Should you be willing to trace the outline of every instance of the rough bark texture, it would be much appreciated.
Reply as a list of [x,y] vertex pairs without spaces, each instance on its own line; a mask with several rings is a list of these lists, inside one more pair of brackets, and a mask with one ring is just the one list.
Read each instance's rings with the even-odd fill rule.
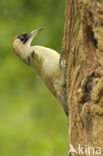
[[[95,147],[99,147],[103,150],[103,4],[103,0],[66,0],[66,10],[65,14],[66,18],[65,29],[64,35],[63,46],[65,50],[65,56],[67,63],[66,79],[67,93],[67,98],[69,114],[68,118],[69,122],[69,144],[71,144],[77,149],[79,143],[82,146],[86,146],[84,145]],[[74,156],[75,154],[69,152],[69,156]],[[76,154],[80,156],[84,154]],[[103,151],[102,152],[101,156],[103,155]],[[85,154],[86,156],[89,154]]]

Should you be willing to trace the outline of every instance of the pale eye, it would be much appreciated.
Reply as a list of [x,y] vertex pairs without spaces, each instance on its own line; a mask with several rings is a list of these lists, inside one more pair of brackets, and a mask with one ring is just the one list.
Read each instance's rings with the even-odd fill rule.
[[24,45],[28,40],[29,38],[29,35],[27,34],[22,34],[17,37],[18,38],[23,42]]

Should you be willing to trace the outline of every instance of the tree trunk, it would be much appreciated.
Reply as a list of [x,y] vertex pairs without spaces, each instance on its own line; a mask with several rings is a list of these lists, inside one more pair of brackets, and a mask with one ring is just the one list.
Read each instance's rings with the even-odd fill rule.
[[[100,149],[103,150],[103,0],[66,0],[66,11],[65,13],[66,19],[63,46],[65,50],[65,56],[67,63],[66,77],[67,97],[68,108],[69,114],[68,118],[69,122],[69,143],[77,150],[74,152],[69,152],[69,156],[75,156],[73,155],[81,156],[85,154],[86,156],[99,155],[103,155],[103,151],[101,153]],[[80,147],[84,147],[81,152]],[[90,147],[94,147],[91,150]]]

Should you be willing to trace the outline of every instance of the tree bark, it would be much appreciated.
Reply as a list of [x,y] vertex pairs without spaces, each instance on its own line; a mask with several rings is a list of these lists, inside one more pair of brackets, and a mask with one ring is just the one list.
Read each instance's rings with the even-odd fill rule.
[[[69,125],[69,143],[76,149],[77,153],[73,152],[69,152],[68,156],[73,156],[75,155],[80,156],[84,155],[88,156],[96,155],[97,146],[103,150],[103,5],[103,0],[66,0],[66,6],[65,17],[66,15],[65,29],[63,42],[63,46],[65,50],[65,58],[67,63],[66,76],[67,99],[69,116],[68,115]],[[83,153],[78,153],[78,147],[79,143],[83,148],[84,146]],[[94,147],[95,153],[91,151],[90,155],[88,147]],[[97,155],[103,155],[103,151],[102,152],[102,153]]]

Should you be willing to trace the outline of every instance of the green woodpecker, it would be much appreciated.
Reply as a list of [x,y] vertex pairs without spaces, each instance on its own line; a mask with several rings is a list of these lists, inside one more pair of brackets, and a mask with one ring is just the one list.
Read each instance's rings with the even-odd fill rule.
[[37,33],[43,29],[44,28],[39,28],[29,33],[17,35],[13,40],[12,43],[12,48],[15,54],[24,62],[32,67],[38,73],[45,83],[54,96],[57,98],[62,105],[67,115],[68,115],[67,103],[66,98],[65,80],[65,76],[64,69],[60,66],[63,66],[63,62],[59,61],[61,60],[60,57],[59,53],[58,53],[54,50],[41,46],[31,46],[32,39],[36,36]]

